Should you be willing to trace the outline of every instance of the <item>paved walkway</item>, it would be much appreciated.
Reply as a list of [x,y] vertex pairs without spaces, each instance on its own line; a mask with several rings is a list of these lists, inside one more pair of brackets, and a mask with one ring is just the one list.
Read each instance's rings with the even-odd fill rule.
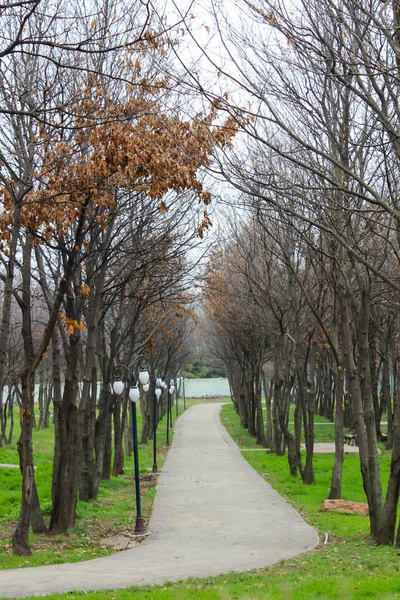
[[[334,442],[330,443],[314,443],[314,453],[329,454],[335,454],[335,443]],[[346,444],[344,446],[344,454],[350,454],[359,453],[359,447]],[[267,448],[240,448],[240,452],[265,452],[269,450]],[[306,448],[305,444],[301,444],[301,450],[305,450]],[[381,453],[380,449],[378,449],[378,453]]]
[[[9,464],[1,463],[0,466],[0,468],[13,469],[20,469],[20,468],[19,464]],[[34,466],[34,470],[35,469],[38,467]]]
[[[335,454],[335,442],[329,442],[327,443],[314,443],[314,453],[318,454],[319,453],[325,454],[326,453]],[[359,454],[359,449],[357,445],[344,444],[344,454]],[[302,444],[300,449],[304,450],[306,449],[306,445]],[[378,448],[378,454],[380,451]]]
[[149,529],[151,533],[139,546],[110,556],[80,563],[0,571],[0,597],[12,598],[78,590],[97,590],[176,581],[191,577],[205,577],[233,571],[241,572],[246,570],[264,567],[313,549],[319,542],[317,532],[257,474],[242,456],[238,448],[219,421],[220,404],[205,404],[193,406],[181,416],[175,426],[174,440],[161,474]]

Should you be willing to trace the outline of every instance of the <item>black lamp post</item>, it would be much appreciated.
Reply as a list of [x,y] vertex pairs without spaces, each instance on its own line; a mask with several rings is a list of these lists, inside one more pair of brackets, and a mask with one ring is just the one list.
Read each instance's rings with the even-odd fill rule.
[[171,402],[170,394],[170,390],[168,385],[167,396],[167,413],[166,432],[166,445],[169,446],[170,444],[169,438],[170,420],[170,400]]
[[177,419],[179,415],[178,398],[178,384],[176,380],[174,384],[174,385],[176,393],[175,394],[176,412],[176,419]]
[[157,453],[157,443],[156,439],[157,423],[157,402],[161,395],[161,389],[162,381],[160,376],[158,375],[154,382],[153,405],[153,463],[152,474],[158,474],[157,459],[156,455]]
[[123,371],[127,371],[131,377],[130,384],[129,397],[132,402],[132,425],[134,456],[134,470],[136,503],[136,520],[134,532],[135,535],[142,535],[147,533],[145,523],[141,513],[140,478],[138,448],[137,419],[136,404],[140,397],[140,393],[135,376],[135,369],[138,362],[140,369],[138,378],[143,387],[144,391],[148,391],[149,387],[149,374],[147,370],[147,358],[143,355],[139,355],[134,359],[130,369],[122,364],[117,364],[111,373],[114,379],[113,388],[114,392],[118,395],[122,394],[125,388],[125,384],[122,378]]
[[172,379],[170,379],[168,390],[169,392],[169,399],[170,419],[170,426],[171,430],[173,428],[172,415],[173,395],[175,390],[174,380]]

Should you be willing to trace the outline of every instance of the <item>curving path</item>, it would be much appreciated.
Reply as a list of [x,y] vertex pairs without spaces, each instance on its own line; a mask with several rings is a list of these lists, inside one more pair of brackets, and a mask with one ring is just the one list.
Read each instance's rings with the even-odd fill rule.
[[263,567],[313,549],[319,543],[317,532],[253,470],[221,424],[219,418],[220,404],[203,404],[192,407],[181,416],[176,424],[173,443],[160,476],[157,494],[149,526],[150,536],[137,547],[106,557],[80,563],[0,571],[0,598],[12,598],[78,590],[96,590],[128,587],[133,585],[156,584],[193,577],[211,576],[232,571],[238,572]]

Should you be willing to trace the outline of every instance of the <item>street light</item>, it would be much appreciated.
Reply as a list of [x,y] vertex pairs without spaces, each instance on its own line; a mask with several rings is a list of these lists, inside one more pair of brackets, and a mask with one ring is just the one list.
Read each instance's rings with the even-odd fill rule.
[[152,474],[158,474],[157,460],[156,456],[157,450],[156,434],[157,428],[157,402],[161,395],[161,389],[162,381],[160,376],[158,375],[154,382],[153,407],[153,463]]
[[172,429],[172,415],[171,398],[172,390],[171,383],[173,383],[173,381],[171,378],[169,385],[165,384],[165,387],[168,388],[167,393],[167,413],[166,434],[166,445],[168,446],[170,445],[169,436],[169,431],[171,427]]
[[174,380],[172,379],[170,379],[169,386],[169,395],[170,401],[169,405],[170,411],[170,426],[171,430],[173,428],[172,415],[173,395],[175,390]]
[[178,418],[179,414],[178,399],[180,388],[178,388],[178,382],[176,381],[174,386],[176,390],[175,398],[176,410],[176,419]]
[[143,355],[139,355],[134,359],[130,369],[123,364],[119,364],[114,367],[112,374],[114,380],[113,387],[115,394],[120,395],[124,392],[125,386],[122,376],[123,371],[127,371],[130,376],[130,382],[129,397],[132,402],[132,426],[134,453],[134,470],[136,503],[136,520],[134,532],[135,535],[143,535],[147,533],[145,523],[141,513],[140,480],[138,445],[137,422],[136,404],[140,397],[140,393],[135,376],[135,370],[138,362],[140,370],[138,378],[144,389],[149,383],[149,374],[147,370],[147,358]]

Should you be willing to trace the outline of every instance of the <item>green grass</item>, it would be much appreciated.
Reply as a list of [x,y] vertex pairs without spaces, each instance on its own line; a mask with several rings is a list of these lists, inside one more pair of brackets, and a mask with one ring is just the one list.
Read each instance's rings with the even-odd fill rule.
[[[29,557],[18,557],[12,553],[11,539],[19,512],[21,493],[21,475],[19,469],[0,468],[0,569],[66,562],[75,562],[108,554],[111,551],[100,546],[100,539],[109,535],[132,533],[136,517],[134,495],[133,468],[133,456],[125,456],[124,476],[102,482],[97,500],[86,503],[78,500],[76,528],[71,529],[68,536],[50,534],[38,535],[31,533],[29,538],[34,553]],[[54,425],[46,429],[33,431],[34,446],[35,478],[43,514],[47,522],[51,512],[51,492],[54,434]],[[156,480],[149,476],[153,462],[153,446],[151,440],[147,444],[139,445],[141,478],[142,512],[146,520],[149,518],[155,494]],[[159,469],[163,465],[168,450],[165,445],[166,433],[166,417],[159,424],[157,434],[157,461]],[[18,464],[18,456],[16,446],[20,427],[16,426],[13,444],[0,449],[0,463],[11,464]],[[138,410],[138,430],[141,431],[141,416]],[[170,438],[172,441],[174,431],[170,431]]]
[[[314,417],[314,429],[315,441],[316,443],[323,442],[329,442],[334,443],[335,439],[334,427],[334,423],[330,421],[326,417],[316,414]],[[289,420],[289,429],[294,435],[294,410],[295,408],[293,404],[290,405]],[[387,434],[387,425],[382,425],[381,430],[383,434]],[[302,442],[304,442],[304,429],[302,426]],[[386,415],[382,415],[382,422],[386,422]]]
[[[46,596],[49,600],[73,600],[85,597],[89,600],[129,600],[133,597],[137,600],[287,600],[359,600],[363,599],[380,600],[388,600],[400,597],[398,559],[391,557],[386,548],[372,549],[372,552],[361,555],[360,548],[351,547],[346,555],[347,567],[344,567],[344,555],[332,548],[331,551],[321,551],[316,561],[315,555],[306,555],[271,568],[254,571],[249,573],[229,574],[213,578],[187,580],[183,582],[156,586],[133,587],[123,590],[116,590],[101,592],[78,592],[61,595],[57,594]],[[386,568],[380,569],[376,562],[376,553],[379,557],[378,564],[386,564]],[[343,576],[347,570],[353,574],[348,577]],[[320,579],[315,579],[316,573]]]
[[[244,452],[243,455],[274,488],[286,498],[321,535],[321,546],[314,551],[271,567],[246,573],[222,575],[214,578],[192,579],[177,583],[100,592],[56,594],[46,597],[53,600],[86,598],[100,600],[128,600],[134,596],[136,600],[232,600],[345,600],[372,599],[387,600],[400,597],[400,563],[398,551],[391,547],[375,547],[368,539],[368,519],[364,517],[324,512],[320,510],[329,490],[333,455],[315,455],[314,465],[317,485],[305,486],[300,480],[289,477],[287,458],[259,452]],[[343,476],[343,499],[365,501],[362,489],[357,455],[345,455]],[[222,422],[240,446],[247,448],[256,447],[254,439],[241,429],[232,405],[222,407]],[[380,457],[383,485],[386,485],[390,460],[389,454],[383,452]],[[325,534],[328,534],[328,542],[324,544]]]
[[[284,497],[297,509],[306,515],[308,521],[322,533],[327,533],[336,537],[349,536],[367,538],[369,531],[369,522],[367,518],[353,515],[349,516],[338,513],[320,512],[321,507],[329,492],[334,458],[334,454],[315,454],[313,459],[316,481],[316,485],[304,485],[299,475],[296,479],[289,475],[287,456],[279,457],[271,453],[256,451],[247,451],[242,454],[247,461]],[[358,454],[346,454],[344,460],[342,494],[342,499],[360,502],[367,502],[362,486]],[[245,429],[241,428],[239,420],[235,414],[232,405],[222,406],[221,417],[222,422],[238,445],[242,448],[258,448],[253,437]],[[383,488],[386,488],[390,467],[390,453],[383,451],[380,457],[380,464]],[[322,437],[321,442],[330,441]],[[302,454],[305,460],[305,450]]]

